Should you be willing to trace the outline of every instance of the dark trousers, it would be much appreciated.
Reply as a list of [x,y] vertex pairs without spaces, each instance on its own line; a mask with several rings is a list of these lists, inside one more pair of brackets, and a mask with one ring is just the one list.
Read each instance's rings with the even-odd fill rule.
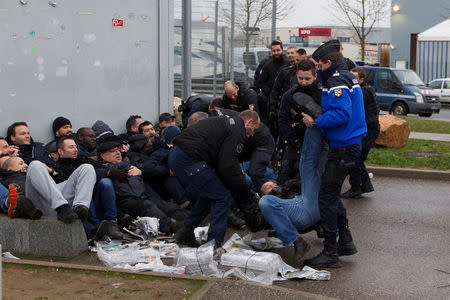
[[302,148],[302,143],[298,142],[299,143],[290,143],[286,148],[282,159],[280,172],[277,179],[277,184],[284,184],[287,180],[292,179],[300,173],[298,168],[300,155]]
[[189,156],[177,146],[175,145],[170,152],[169,157],[169,167],[175,174],[185,188],[186,194],[189,199],[196,199],[196,202],[189,216],[185,221],[185,226],[189,227],[193,229],[199,225],[208,214],[210,214],[210,227],[208,233],[208,240],[214,240],[218,243],[222,243],[224,239],[226,231],[229,210],[233,200],[231,193],[223,184],[212,168],[206,162],[198,160]]
[[338,229],[343,229],[347,227],[348,223],[346,215],[346,210],[340,197],[342,185],[350,167],[354,167],[354,165],[361,155],[361,143],[357,143],[349,146],[340,148],[334,147],[330,147],[328,158],[323,176],[319,194],[319,206],[321,221],[324,231],[325,245],[335,245]]
[[378,137],[380,132],[380,125],[378,124],[372,127],[368,127],[367,134],[365,138],[363,139],[362,144],[361,157],[356,163],[356,167],[351,169],[349,172],[349,182],[352,188],[360,187],[362,184],[370,182],[370,179],[367,171],[364,162],[367,158],[369,152],[375,141]]
[[116,198],[112,180],[108,178],[102,178],[98,183],[94,191],[93,200],[90,205],[89,209],[88,220],[93,226],[97,226],[102,220],[116,220],[117,218]]

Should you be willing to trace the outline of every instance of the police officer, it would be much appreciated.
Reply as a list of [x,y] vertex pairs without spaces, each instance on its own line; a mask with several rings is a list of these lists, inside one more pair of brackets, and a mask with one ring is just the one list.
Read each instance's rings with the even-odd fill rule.
[[192,246],[196,244],[193,231],[209,213],[210,217],[210,227],[208,233],[208,240],[215,240],[217,247],[223,242],[227,225],[228,213],[233,200],[232,193],[241,195],[239,206],[246,214],[246,222],[251,223],[257,219],[262,220],[262,214],[257,215],[254,211],[248,211],[252,205],[257,207],[257,203],[244,203],[245,199],[250,202],[252,195],[250,187],[246,182],[239,164],[238,156],[244,149],[244,143],[247,136],[253,136],[260,124],[259,115],[255,112],[247,109],[237,117],[229,118],[209,118],[200,121],[196,124],[187,128],[173,140],[173,146],[168,159],[169,167],[186,187],[186,193],[190,199],[196,199],[196,202],[185,222],[184,227],[177,232],[175,237],[179,242],[186,243]]
[[200,95],[194,95],[189,97],[184,101],[182,103],[178,108],[178,111],[182,112],[182,117],[183,127],[186,128],[187,126],[188,120],[193,113],[198,112],[203,112],[207,113],[208,112],[208,108],[212,99],[212,97],[202,94],[198,94]]
[[294,99],[294,94],[296,99],[301,98],[301,94],[305,94],[311,97],[316,104],[320,105],[321,91],[319,82],[317,78],[315,65],[312,61],[304,59],[298,63],[296,76],[297,86],[285,93],[283,97],[278,118],[279,124],[279,135],[280,147],[284,153],[281,162],[281,169],[277,181],[278,184],[284,184],[287,180],[293,178],[297,173],[298,160],[301,152],[303,143],[303,139],[306,128],[301,119],[301,112],[306,110],[301,108],[297,109],[298,105]]
[[380,132],[379,115],[379,108],[376,93],[374,88],[365,82],[365,72],[363,68],[358,67],[351,70],[351,71],[358,81],[358,82],[362,89],[364,102],[365,117],[367,128],[367,134],[362,143],[362,147],[361,158],[358,162],[356,167],[351,169],[349,172],[350,177],[349,180],[351,187],[348,191],[341,195],[344,198],[359,198],[362,193],[366,193],[374,191],[374,189],[364,163],[373,144],[378,137]]
[[270,111],[274,111],[278,114],[281,99],[285,92],[294,87],[298,85],[296,76],[297,70],[296,65],[302,60],[306,58],[306,52],[302,47],[296,51],[294,51],[294,55],[289,56],[289,50],[292,50],[293,47],[288,48],[288,49],[288,57],[290,65],[283,67],[276,78],[273,87],[270,100]]
[[240,112],[244,111],[249,109],[254,111],[259,112],[259,110],[256,92],[252,88],[246,87],[240,83],[236,83],[230,80],[224,83],[224,87],[223,104],[224,108],[234,110]]
[[[315,119],[308,114],[302,113],[304,124],[309,127],[315,126],[323,131],[330,146],[328,158],[323,176],[319,194],[319,206],[321,221],[324,231],[324,250],[312,259],[305,260],[305,264],[312,267],[341,267],[339,256],[344,255],[352,255],[357,252],[348,225],[346,211],[340,198],[341,187],[349,168],[354,166],[361,154],[361,142],[367,131],[364,119],[364,108],[362,92],[355,77],[348,70],[343,56],[340,52],[340,43],[336,40],[331,40],[320,46],[313,54],[313,59],[319,63],[319,75],[323,85],[322,102],[323,113]],[[336,243],[337,235],[339,233],[339,239]]]

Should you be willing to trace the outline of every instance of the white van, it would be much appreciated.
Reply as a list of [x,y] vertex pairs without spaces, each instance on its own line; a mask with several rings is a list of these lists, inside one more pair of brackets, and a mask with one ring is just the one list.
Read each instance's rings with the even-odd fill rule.
[[445,103],[450,103],[450,78],[442,78],[438,79],[435,79],[431,81],[428,85],[434,92],[440,96],[440,102]]
[[271,55],[271,50],[267,48],[249,48],[248,59],[244,63],[244,58],[246,50],[244,46],[243,48],[234,48],[234,73],[240,73],[245,74],[245,70],[246,64],[249,68],[248,75],[249,78],[253,78],[256,69],[260,62],[266,57]]

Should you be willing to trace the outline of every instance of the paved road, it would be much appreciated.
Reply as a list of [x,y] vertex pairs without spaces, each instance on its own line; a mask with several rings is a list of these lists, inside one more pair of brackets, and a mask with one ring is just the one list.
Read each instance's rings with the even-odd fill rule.
[[439,114],[432,114],[432,116],[428,118],[424,117],[420,117],[417,115],[413,114],[409,114],[407,115],[408,117],[424,119],[437,120],[450,121],[450,106],[447,105],[447,106],[441,108]]
[[[356,255],[342,258],[343,267],[335,270],[331,269],[332,279],[328,282],[304,281],[290,281],[277,284],[281,286],[343,299],[450,299],[450,184],[447,182],[376,177],[373,181],[376,191],[361,199],[345,200],[354,239],[359,251]],[[314,233],[308,233],[304,238],[313,245],[307,257],[313,256],[321,250],[321,244]],[[288,263],[292,263],[292,249],[279,252]]]

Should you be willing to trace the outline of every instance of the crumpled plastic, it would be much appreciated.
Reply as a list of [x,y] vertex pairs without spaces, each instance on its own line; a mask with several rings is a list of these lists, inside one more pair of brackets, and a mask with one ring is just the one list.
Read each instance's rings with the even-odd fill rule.
[[263,251],[282,248],[285,247],[280,239],[275,237],[265,237],[257,239],[252,240],[253,234],[249,234],[245,236],[241,239],[245,242],[244,243],[250,246],[255,249]]
[[149,237],[155,237],[158,235],[159,231],[159,220],[158,218],[148,217],[138,217],[137,219],[132,222],[140,229]]
[[206,242],[207,240],[208,235],[207,235],[209,228],[209,226],[204,226],[206,227],[196,227],[194,230],[194,235],[196,239],[199,243]]
[[214,241],[211,241],[197,248],[181,248],[178,255],[175,258],[175,263],[176,267],[185,266],[186,274],[203,275],[207,276],[218,277],[219,273],[216,260],[214,262]]

